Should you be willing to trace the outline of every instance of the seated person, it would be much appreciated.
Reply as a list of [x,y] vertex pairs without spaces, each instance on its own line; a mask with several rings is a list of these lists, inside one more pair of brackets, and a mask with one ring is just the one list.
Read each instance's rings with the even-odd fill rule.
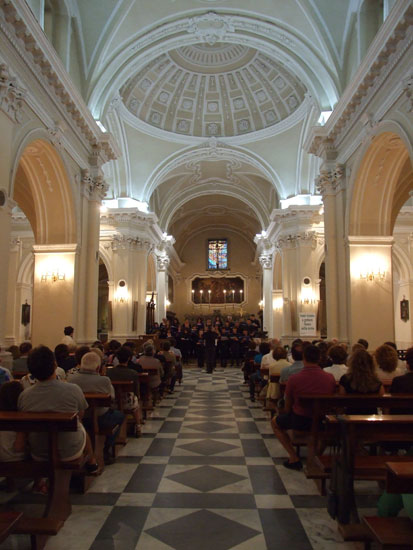
[[65,372],[70,371],[76,367],[76,359],[74,354],[69,354],[69,347],[65,344],[58,344],[55,348],[54,352],[57,365],[65,371]]
[[[80,370],[75,374],[68,376],[68,382],[78,385],[81,389],[83,393],[97,393],[110,394],[113,400],[115,397],[115,392],[110,380],[107,376],[100,376],[99,373],[101,366],[101,359],[96,352],[92,351],[87,353],[82,357]],[[105,464],[111,464],[115,461],[112,456],[115,443],[117,437],[122,423],[125,417],[122,412],[108,407],[99,407],[97,411],[99,427],[102,429],[107,428],[117,428],[114,433],[107,435],[104,447],[104,458]],[[89,418],[86,412],[83,424],[88,428]]]
[[[24,460],[25,456],[26,438],[26,434],[23,432],[18,433],[9,431],[0,431],[0,462],[12,462]],[[0,388],[0,411],[17,411],[18,398],[23,391],[23,387],[19,381],[11,381],[3,384]]]
[[376,349],[374,353],[374,358],[377,364],[377,375],[380,380],[391,380],[396,377],[405,374],[406,370],[399,367],[399,361],[397,351],[391,346],[384,344]]
[[318,364],[320,357],[320,351],[318,347],[310,344],[304,347],[303,354],[303,361],[304,365],[303,369],[299,372],[290,376],[287,383],[285,393],[285,413],[279,415],[274,417],[271,422],[274,433],[284,448],[288,453],[289,459],[283,463],[286,468],[297,470],[302,469],[302,464],[293,446],[287,430],[310,431],[312,422],[312,411],[311,407],[302,404],[299,399],[301,394],[333,394],[335,391],[336,383],[332,375],[323,371]]
[[[348,373],[340,377],[338,393],[341,395],[354,394],[376,394],[380,396],[384,394],[384,388],[376,373],[376,370],[373,358],[364,347],[353,352],[350,358],[349,363]],[[370,409],[351,407],[346,407],[346,414],[377,414],[377,408]]]
[[[409,394],[409,393],[413,394],[413,348],[409,348],[406,352],[405,358],[408,371],[404,375],[393,378],[392,384],[390,390],[390,394],[404,393]],[[411,409],[399,409],[397,412],[400,414],[413,414],[413,408]],[[391,411],[392,414],[396,413],[395,409],[394,411]]]
[[66,374],[68,375],[72,375],[76,373],[80,370],[81,362],[82,357],[91,350],[88,346],[79,346],[75,351],[74,355],[75,361],[75,366],[69,370],[68,370]]
[[[268,381],[268,377],[262,378],[260,368],[255,372],[251,373],[249,376],[249,383],[250,399],[253,403],[255,400],[255,384],[259,383],[262,388],[266,386]],[[269,342],[262,342],[259,346],[259,353],[254,356],[254,363],[256,367],[260,367],[262,362],[263,357],[269,353],[271,347]]]
[[[24,460],[28,454],[27,439],[27,434],[23,432],[0,431],[0,462],[18,462]],[[18,398],[23,391],[23,387],[19,381],[13,381],[4,383],[0,388],[0,411],[18,411]],[[33,487],[34,492],[46,495],[48,491],[47,483],[46,479],[40,478],[36,478]]]
[[28,373],[27,361],[28,355],[32,347],[31,342],[23,342],[19,347],[20,357],[14,360],[12,368],[12,373]]
[[342,346],[338,345],[334,345],[329,349],[328,354],[333,364],[325,368],[324,371],[332,374],[337,382],[341,379],[342,376],[348,372],[348,368],[346,364],[347,356],[347,352]]
[[378,517],[396,517],[401,510],[405,510],[409,518],[413,520],[413,494],[391,494],[384,491],[384,492],[379,499],[378,504]]
[[148,382],[151,389],[159,387],[159,386],[164,375],[164,370],[161,363],[158,359],[154,357],[154,347],[152,344],[146,343],[143,348],[143,355],[138,359],[137,364],[143,370],[146,368],[157,368],[157,374],[151,375]]
[[290,376],[299,372],[303,369],[304,365],[303,360],[303,347],[301,343],[293,343],[291,351],[291,356],[293,363],[286,366],[281,370],[280,377],[280,383],[286,383]]
[[[37,382],[24,390],[20,395],[18,401],[18,409],[25,412],[73,412],[78,414],[78,426],[76,432],[63,432],[58,434],[58,450],[61,461],[66,462],[77,460],[84,454],[88,455],[87,470],[91,473],[97,472],[98,468],[90,440],[80,420],[88,406],[83,394],[78,386],[57,380],[56,375],[56,365],[53,352],[47,346],[39,346],[30,353],[28,360],[28,367],[31,375]],[[35,460],[44,461],[48,460],[48,434],[32,432],[29,436],[31,455]]]
[[[282,370],[286,367],[291,366],[287,359],[287,350],[281,346],[276,346],[272,353],[272,362],[268,363],[269,375],[269,379],[270,381],[272,375],[280,375]],[[267,399],[277,400],[280,396],[280,390],[279,383],[269,381],[267,393]]]
[[66,345],[69,347],[69,351],[74,351],[76,348],[76,343],[73,337],[74,333],[74,328],[70,326],[66,326],[64,329],[64,336],[61,341],[61,343]]
[[168,386],[169,391],[172,392],[174,391],[174,387],[176,380],[176,373],[175,369],[176,359],[175,355],[170,350],[171,346],[169,341],[164,341],[161,345],[161,350],[158,355],[162,355],[165,359],[165,363],[163,367],[164,371],[164,375],[162,379],[163,384]]
[[132,414],[135,420],[135,436],[138,437],[141,435],[141,421],[138,397],[139,393],[139,374],[133,369],[129,368],[129,362],[132,354],[129,347],[121,347],[117,352],[117,358],[118,362],[117,366],[107,370],[107,375],[111,381],[133,381],[133,392],[122,392],[122,411]]

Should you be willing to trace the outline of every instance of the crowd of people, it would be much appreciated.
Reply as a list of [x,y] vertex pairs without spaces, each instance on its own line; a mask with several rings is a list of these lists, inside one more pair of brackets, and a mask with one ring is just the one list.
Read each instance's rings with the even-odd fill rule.
[[[168,392],[173,392],[176,382],[181,383],[183,378],[183,365],[191,360],[211,374],[219,361],[221,367],[234,366],[243,369],[245,384],[249,384],[250,400],[255,401],[258,386],[267,405],[272,403],[276,412],[271,421],[273,432],[289,455],[283,466],[289,469],[300,470],[302,465],[289,436],[289,430],[309,431],[311,427],[312,411],[302,404],[299,398],[301,394],[361,394],[384,395],[383,381],[391,385],[390,393],[413,393],[413,348],[407,349],[403,362],[399,358],[396,345],[388,341],[370,353],[366,339],[360,339],[350,350],[344,342],[318,340],[310,342],[297,339],[292,342],[291,349],[276,339],[269,341],[259,336],[260,322],[252,315],[247,320],[233,321],[231,317],[202,320],[192,324],[187,320],[181,325],[165,319],[138,350],[134,341],[122,343],[112,340],[104,344],[97,340],[90,346],[76,346],[73,327],[65,327],[63,339],[53,351],[43,345],[33,349],[28,341],[10,350],[15,358],[10,369],[0,365],[0,410],[77,412],[79,417],[78,431],[70,434],[63,434],[59,450],[62,460],[71,461],[84,454],[88,456],[86,467],[89,473],[97,473],[98,467],[87,431],[90,423],[84,392],[108,393],[115,399],[113,381],[133,381],[132,390],[123,394],[121,406],[101,407],[98,411],[99,427],[112,429],[105,442],[104,459],[106,464],[114,463],[114,447],[117,436],[127,414],[133,415],[136,437],[141,435],[141,417],[139,375],[145,369],[151,369],[152,375],[149,380],[149,389],[160,396]],[[29,452],[35,460],[44,460],[47,455],[47,442],[42,434],[32,434],[26,439],[21,435],[3,431],[0,435],[0,461],[18,461]],[[43,493],[46,489],[42,480],[35,480],[35,487]],[[366,412],[353,407],[348,413]],[[279,375],[278,383],[271,380],[273,375]],[[280,384],[286,387],[283,396]],[[403,411],[412,415],[413,410]]]
[[206,366],[208,372],[212,372],[218,363],[223,368],[229,366],[239,366],[243,363],[248,352],[253,345],[255,349],[257,339],[261,334],[260,320],[253,314],[235,321],[230,314],[225,319],[218,315],[213,319],[208,318],[205,320],[200,317],[193,324],[187,318],[182,325],[177,319],[163,319],[161,324],[155,323],[150,332],[158,336],[161,340],[174,338],[177,348],[181,351],[183,364],[188,364],[191,359],[196,359],[199,368]]

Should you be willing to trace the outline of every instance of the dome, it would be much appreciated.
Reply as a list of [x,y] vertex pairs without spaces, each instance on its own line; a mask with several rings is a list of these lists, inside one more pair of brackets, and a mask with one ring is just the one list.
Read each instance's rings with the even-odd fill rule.
[[185,46],[161,55],[147,64],[123,86],[120,92],[125,106],[134,116],[151,125],[169,132],[198,137],[224,137],[241,135],[261,130],[274,125],[286,118],[296,110],[304,100],[306,89],[299,79],[286,69],[283,64],[254,49],[240,44],[217,43],[212,45],[200,44]]

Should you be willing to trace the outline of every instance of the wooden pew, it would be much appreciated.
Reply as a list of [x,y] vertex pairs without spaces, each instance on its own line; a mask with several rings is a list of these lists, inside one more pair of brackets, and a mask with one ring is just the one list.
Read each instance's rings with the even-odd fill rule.
[[123,406],[123,393],[134,392],[134,382],[126,380],[110,380],[113,386],[115,391],[115,400],[117,404],[117,408],[125,414],[125,420],[122,425],[118,436],[115,448],[115,453],[117,450],[117,444],[124,446],[128,441],[127,437],[128,415],[125,411],[125,409]]
[[[385,410],[390,409],[402,409],[411,406],[413,396],[408,394],[387,394],[383,396],[367,395],[320,395],[310,394],[299,396],[303,403],[311,407],[313,412],[311,433],[307,435],[308,455],[305,471],[307,478],[318,480],[321,493],[325,495],[325,480],[331,476],[332,456],[316,456],[319,446],[336,438],[335,431],[331,431],[331,425],[324,431],[320,432],[321,422],[328,413],[339,413],[344,411],[346,407],[355,407],[368,410],[377,407]],[[358,457],[356,461],[355,479],[385,480],[385,466],[382,457],[370,457],[370,461],[366,461],[366,457]],[[305,440],[294,442],[294,434],[292,443],[305,445]],[[401,440],[399,435],[392,440]],[[306,436],[300,432],[296,436]],[[379,441],[374,439],[369,441],[373,443]],[[371,468],[367,466],[370,462]]]
[[413,550],[413,519],[402,517],[389,518],[383,517],[363,517],[364,524],[368,529],[372,536],[374,541],[378,543],[383,550]]
[[411,456],[409,461],[401,463],[392,461],[391,457],[386,457],[390,460],[385,465],[387,469],[386,474],[386,491],[389,493],[413,493],[413,459]]
[[[83,394],[89,405],[88,412],[88,418],[90,418],[90,425],[88,431],[95,454],[97,462],[99,466],[99,470],[104,470],[104,447],[106,436],[112,434],[113,430],[111,429],[103,430],[99,428],[98,415],[98,408],[103,407],[109,407],[111,404],[111,395],[102,393],[93,393],[87,392]],[[93,476],[88,476],[89,480],[85,479],[85,485],[83,489],[85,492],[90,485],[90,480]],[[86,481],[88,482],[88,486],[86,487]]]
[[32,538],[32,548],[40,549],[44,547],[49,534],[56,534],[61,527],[64,521],[71,514],[71,504],[69,494],[70,480],[73,472],[80,471],[83,467],[86,460],[85,457],[69,463],[61,462],[58,453],[58,434],[62,432],[72,432],[77,430],[77,413],[61,413],[47,412],[43,413],[0,411],[0,431],[25,432],[23,433],[39,432],[48,434],[48,460],[43,462],[28,460],[16,462],[0,462],[0,476],[11,478],[33,478],[45,477],[49,479],[49,491],[42,518],[22,518],[12,530],[13,532],[30,534]]

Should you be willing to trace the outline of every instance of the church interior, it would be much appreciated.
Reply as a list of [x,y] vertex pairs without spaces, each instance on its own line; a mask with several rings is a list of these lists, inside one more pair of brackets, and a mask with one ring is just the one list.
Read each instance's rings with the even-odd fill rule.
[[[412,0],[177,0],[0,0],[0,244],[3,258],[0,271],[0,368],[12,366],[11,350],[25,342],[53,349],[62,342],[64,327],[73,327],[77,349],[99,342],[140,343],[175,336],[165,326],[207,327],[210,320],[247,330],[250,340],[252,322],[256,344],[276,341],[290,352],[296,341],[325,341],[350,348],[362,338],[372,352],[384,343],[395,343],[400,364],[413,344],[413,323],[408,306],[413,298],[413,6]],[[211,550],[333,549],[389,548],[361,517],[377,515],[376,505],[386,479],[385,473],[354,476],[356,498],[363,534],[347,531],[328,515],[325,481],[331,478],[331,469],[316,475],[309,465],[301,472],[282,467],[286,452],[273,425],[274,410],[254,396],[244,365],[219,362],[201,371],[195,345],[183,351],[183,377],[143,414],[141,437],[130,439],[83,493],[70,492],[71,510],[54,534],[21,529],[37,548],[52,550]],[[54,518],[52,505],[39,515],[39,508],[56,497],[51,481],[46,496],[16,489],[0,459],[2,509]],[[30,540],[16,523],[0,548],[18,550],[30,547]],[[393,542],[392,548],[413,548],[413,525],[401,526],[411,534],[410,543]],[[298,456],[310,457],[312,446],[303,442]],[[410,490],[413,494],[413,461],[410,457]],[[7,426],[0,407],[0,430]],[[405,424],[398,432],[411,439]]]

